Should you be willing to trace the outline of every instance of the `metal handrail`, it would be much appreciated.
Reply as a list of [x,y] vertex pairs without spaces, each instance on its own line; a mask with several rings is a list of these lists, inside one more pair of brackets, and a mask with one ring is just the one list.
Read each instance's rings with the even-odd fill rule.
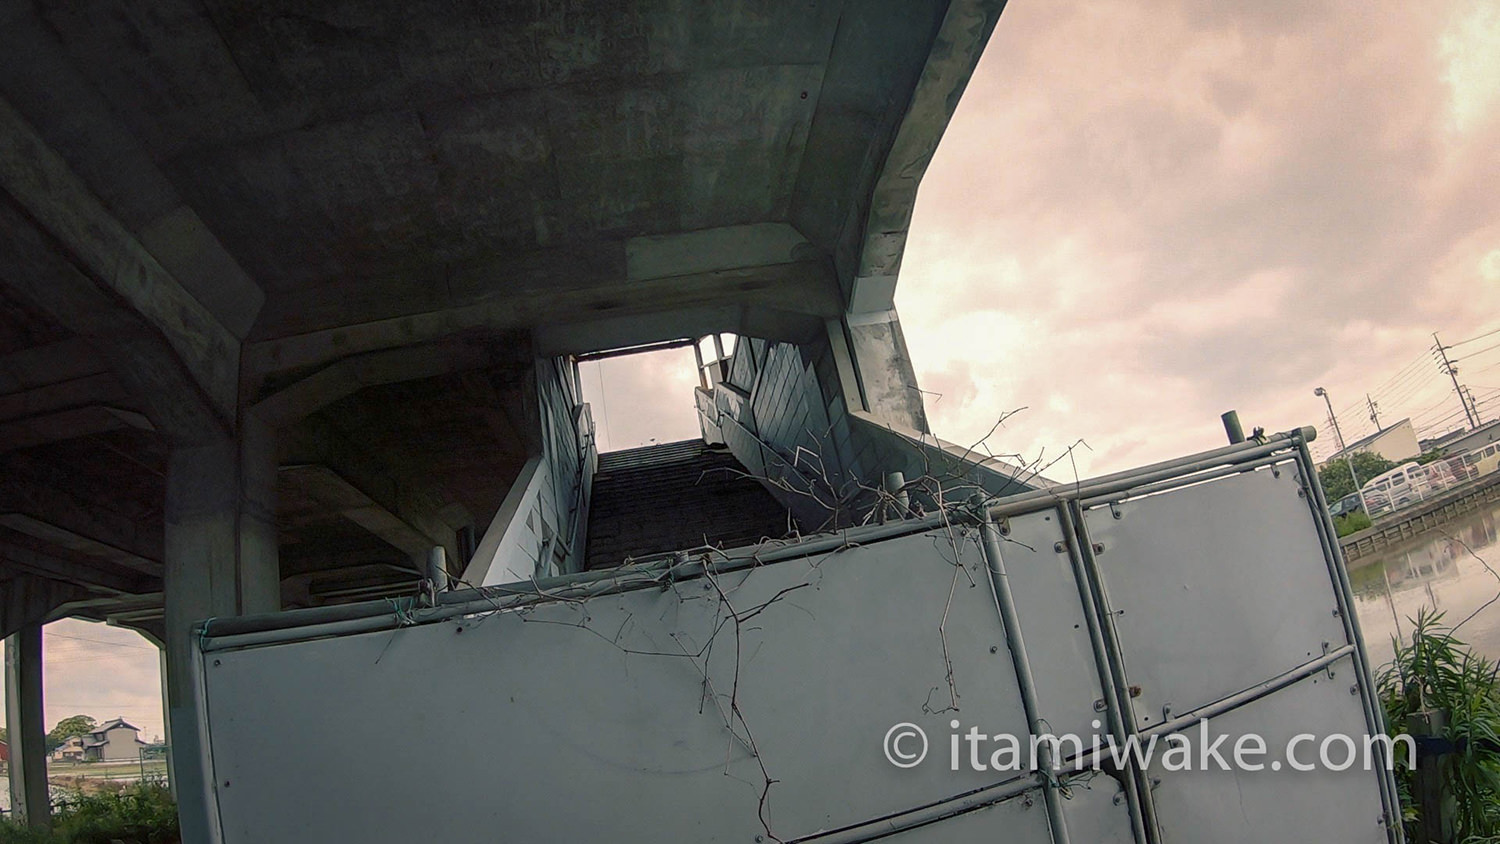
[[[952,522],[952,514],[940,512],[906,520],[841,530],[832,533],[727,550],[704,548],[697,557],[661,559],[623,567],[488,587],[450,591],[439,595],[436,606],[420,606],[414,599],[377,601],[208,620],[200,626],[200,645],[204,651],[398,627],[406,624],[435,622],[462,615],[505,609],[540,600],[575,599],[648,587],[701,575],[705,569],[721,573],[922,532]],[[986,501],[982,509],[995,519],[1111,494],[1122,494],[1174,478],[1182,485],[1202,480],[1205,474],[1232,465],[1238,467],[1280,451],[1299,449],[1316,434],[1311,428],[1305,428],[1077,483]]]

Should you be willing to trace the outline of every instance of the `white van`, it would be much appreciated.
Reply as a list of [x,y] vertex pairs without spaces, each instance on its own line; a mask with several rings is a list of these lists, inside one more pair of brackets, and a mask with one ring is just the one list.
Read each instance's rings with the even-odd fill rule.
[[1372,518],[1380,514],[1404,507],[1410,504],[1424,499],[1434,493],[1440,484],[1435,483],[1430,468],[1413,462],[1408,462],[1373,478],[1362,487]]

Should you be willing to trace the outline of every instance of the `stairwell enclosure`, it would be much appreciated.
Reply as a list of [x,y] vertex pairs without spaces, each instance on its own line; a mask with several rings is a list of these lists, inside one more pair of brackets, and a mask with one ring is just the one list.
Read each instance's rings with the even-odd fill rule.
[[[827,334],[797,345],[741,337],[730,358],[725,378],[695,392],[704,439],[724,442],[747,471],[760,478],[808,531],[862,523],[890,499],[881,486],[886,475],[901,472],[909,498],[927,512],[977,493],[986,496],[1008,495],[1053,484],[1041,467],[997,459],[981,443],[967,448],[943,441],[926,429],[914,378],[904,378],[905,402],[871,392],[876,372],[891,369],[887,360],[861,361],[844,323],[830,322]],[[893,391],[889,377],[880,380],[885,394]],[[899,327],[892,323],[886,334],[899,338]],[[896,352],[904,352],[904,343],[895,343]]]
[[[197,639],[200,717],[213,726],[205,752],[218,842],[623,841],[954,842],[1195,844],[1282,841],[1389,844],[1402,840],[1393,780],[1384,769],[1304,772],[1181,770],[1154,762],[1092,771],[1090,750],[1062,753],[1052,766],[993,772],[949,763],[960,727],[1030,738],[1042,731],[1124,739],[1258,732],[1274,747],[1300,732],[1362,736],[1384,732],[1349,591],[1304,438],[1298,431],[1089,481],[1001,498],[978,512],[961,509],[824,535],[438,596],[426,604],[376,604],[207,621]],[[893,725],[921,727],[931,746],[923,764],[897,768],[881,751]]]
[[535,413],[540,433],[538,441],[529,445],[532,455],[523,467],[463,571],[462,579],[470,585],[485,585],[552,576],[582,570],[592,481],[598,456],[593,422],[588,404],[583,403],[576,362],[569,358],[538,359],[535,368]]

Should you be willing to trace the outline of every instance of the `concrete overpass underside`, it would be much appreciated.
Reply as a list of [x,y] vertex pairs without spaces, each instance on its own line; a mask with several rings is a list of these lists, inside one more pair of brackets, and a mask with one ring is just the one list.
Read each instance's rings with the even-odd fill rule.
[[181,667],[193,621],[411,592],[428,549],[443,546],[457,573],[550,433],[537,401],[541,362],[580,353],[723,332],[796,344],[842,332],[860,357],[910,375],[890,308],[917,185],[1004,4],[1001,0],[470,3],[457,0],[245,4],[214,0],[93,0],[0,7],[0,587],[0,632],[9,635],[65,614],[111,620],[146,631],[166,647],[172,711],[189,698]]

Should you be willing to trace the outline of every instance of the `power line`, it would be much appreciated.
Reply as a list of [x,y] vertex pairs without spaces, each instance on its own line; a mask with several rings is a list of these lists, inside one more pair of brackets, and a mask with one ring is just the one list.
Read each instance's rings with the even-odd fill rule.
[[[1387,400],[1391,390],[1399,390],[1411,383],[1413,378],[1421,379],[1430,378],[1431,374],[1430,370],[1418,369],[1426,364],[1425,356],[1419,356],[1416,360],[1406,366],[1396,374],[1368,392],[1380,400]],[[1356,401],[1340,411],[1340,416],[1362,408],[1363,402]]]
[[1441,428],[1446,428],[1450,421],[1458,421],[1459,417],[1467,414],[1467,406],[1464,410],[1452,411],[1444,417],[1439,417],[1433,421],[1417,426],[1418,432],[1432,431]]
[[1466,344],[1474,341],[1480,339],[1497,334],[1500,334],[1500,328],[1497,328],[1451,344],[1451,346],[1457,346]]
[[1500,344],[1495,344],[1474,352],[1467,353],[1464,356],[1453,358],[1454,362],[1464,361],[1472,358],[1500,348]]
[[1457,377],[1458,371],[1446,354],[1447,348],[1441,342],[1436,331],[1434,334],[1434,350],[1441,361],[1442,369],[1452,380],[1454,389],[1458,396],[1469,425],[1473,427],[1477,426],[1475,415],[1465,396],[1463,388]]
[[1390,405],[1399,405],[1413,398],[1433,386],[1437,374],[1429,371],[1423,380],[1412,384],[1398,394],[1380,396],[1380,400]]
[[1390,389],[1395,389],[1402,383],[1413,377],[1419,376],[1430,371],[1425,368],[1427,361],[1425,355],[1419,355],[1416,359],[1400,370],[1394,375],[1374,388],[1370,392],[1378,394]]
[[92,643],[95,644],[116,647],[137,649],[158,652],[158,648],[146,645],[141,645],[103,640],[52,632],[43,630],[44,636],[50,638]]
[[1424,418],[1433,411],[1437,410],[1447,404],[1449,399],[1445,396],[1437,402],[1414,413],[1408,415],[1413,420]]

